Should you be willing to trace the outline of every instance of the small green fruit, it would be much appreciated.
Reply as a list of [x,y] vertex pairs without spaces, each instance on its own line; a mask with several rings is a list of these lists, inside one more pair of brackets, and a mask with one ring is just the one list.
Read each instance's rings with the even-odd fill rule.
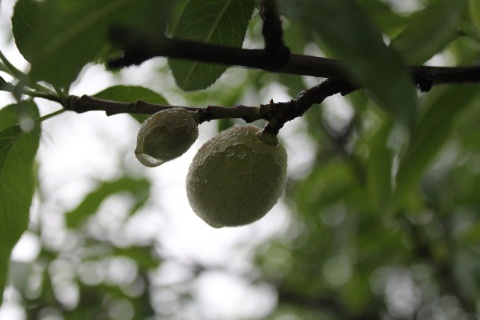
[[263,217],[276,203],[282,192],[286,178],[287,154],[284,147],[279,142],[275,145],[266,143],[258,137],[260,129],[254,126],[233,127],[221,132],[203,145],[194,158],[187,177],[187,195],[193,211],[206,222],[213,227],[238,226],[249,224]]
[[155,113],[144,121],[138,133],[135,155],[142,164],[148,167],[155,167],[180,156],[188,150],[198,137],[198,124],[192,112],[181,108],[172,108]]

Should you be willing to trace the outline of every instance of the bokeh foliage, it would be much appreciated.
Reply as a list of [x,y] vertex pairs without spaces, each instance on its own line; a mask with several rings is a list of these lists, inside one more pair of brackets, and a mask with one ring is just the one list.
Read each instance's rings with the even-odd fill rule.
[[[256,270],[242,276],[252,286],[263,284],[273,288],[277,303],[265,318],[272,319],[467,319],[479,314],[480,268],[480,198],[477,193],[480,188],[480,84],[464,84],[434,87],[430,92],[415,93],[408,80],[405,64],[440,63],[454,66],[477,64],[480,58],[480,5],[478,0],[412,0],[408,8],[403,1],[357,0],[281,1],[286,45],[295,53],[312,52],[344,60],[353,76],[366,88],[344,97],[338,106],[329,101],[310,110],[300,119],[301,139],[310,142],[312,159],[300,172],[290,176],[283,200],[288,205],[291,221],[284,231],[254,248],[251,254]],[[158,288],[151,273],[174,261],[162,254],[158,241],[123,242],[128,224],[140,215],[152,196],[150,179],[127,171],[112,181],[97,181],[77,207],[65,214],[64,229],[70,244],[59,247],[42,246],[37,260],[25,265],[12,261],[10,279],[20,295],[29,319],[42,319],[50,315],[60,319],[107,319],[186,318],[193,306],[202,311],[201,302],[195,301],[194,282],[210,267],[194,262],[184,266],[190,281]],[[246,33],[246,45],[261,44],[258,2],[238,0],[172,1],[103,1],[17,0],[13,18],[13,34],[19,50],[32,65],[28,79],[16,79],[26,83],[45,81],[66,93],[86,63],[101,63],[119,51],[108,43],[108,27],[122,23],[149,32],[156,30],[217,43],[239,46]],[[30,101],[0,110],[0,263],[5,263],[14,244],[25,230],[28,210],[34,191],[36,171],[33,160],[41,129],[33,120],[39,117],[36,105]],[[259,104],[277,97],[262,94],[275,85],[294,98],[301,90],[323,80],[253,71],[228,70],[237,80],[230,83],[222,82],[223,67],[205,73],[206,66],[176,61],[170,64],[179,86],[185,90],[207,89],[203,91],[181,92],[173,87],[165,89],[182,95],[189,105],[234,105],[245,100]],[[117,86],[98,92],[98,97],[120,101],[144,100],[163,104],[169,92],[155,91],[137,86]],[[113,196],[127,199],[128,215],[119,219],[117,227],[107,232],[99,227],[100,210]],[[70,306],[64,296],[73,288],[79,293],[78,303]],[[34,129],[16,126],[15,116],[32,124]],[[41,224],[30,228],[29,232],[41,235],[46,227]],[[217,127],[223,129],[237,122],[221,120]],[[21,200],[7,195],[19,185],[25,188],[15,193]],[[0,283],[7,276],[5,266],[1,265]],[[170,70],[151,70],[166,76]],[[168,29],[157,23],[169,20]],[[392,46],[382,46],[382,39]]]

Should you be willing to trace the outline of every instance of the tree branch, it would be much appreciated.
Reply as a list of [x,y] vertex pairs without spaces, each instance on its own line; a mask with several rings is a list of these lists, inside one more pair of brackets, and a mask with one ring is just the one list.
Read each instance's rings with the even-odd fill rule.
[[199,107],[175,106],[149,103],[141,100],[129,103],[101,99],[86,95],[80,97],[76,96],[70,96],[63,100],[61,103],[65,109],[79,113],[94,111],[105,111],[108,116],[125,113],[148,114],[153,114],[162,110],[174,108],[182,108],[199,114],[200,123],[215,119],[234,118],[239,118],[243,119],[247,122],[251,122],[257,120],[262,119],[261,110],[257,107],[252,107],[241,105],[230,107],[213,106]]
[[239,105],[231,107],[216,106],[196,107],[178,106],[155,104],[139,100],[131,103],[106,100],[90,96],[84,95],[80,97],[74,96],[61,97],[53,95],[42,95],[37,97],[51,100],[60,103],[65,109],[79,113],[91,111],[104,111],[108,116],[112,115],[125,113],[152,114],[170,108],[183,108],[198,114],[200,123],[215,119],[236,118],[240,118],[248,122],[263,119],[269,122],[264,130],[267,132],[277,134],[281,127],[287,122],[301,116],[311,107],[315,104],[320,103],[329,96],[339,93],[344,95],[356,90],[348,84],[340,81],[329,79],[314,87],[303,91],[296,98],[286,102],[276,102],[271,101],[267,104],[263,104],[258,107]]
[[265,46],[264,51],[270,55],[273,62],[271,62],[279,68],[288,62],[290,55],[290,50],[285,45],[283,39],[283,34],[282,23],[278,12],[276,0],[262,0],[260,7],[260,12],[263,22],[262,34],[264,38]]
[[[154,39],[150,37],[141,36],[136,32],[129,29],[117,28],[112,32],[112,40],[125,49],[122,56],[109,62],[108,67],[115,69],[132,65],[137,65],[155,57],[165,57],[234,66],[265,70],[270,72],[320,77],[343,81],[353,85],[354,83],[340,60],[297,54],[290,54],[288,60],[280,67],[278,63],[265,49],[245,49],[208,44],[189,40],[163,37]],[[476,82],[480,82],[480,65],[474,66],[452,67],[412,66],[410,70],[413,80],[422,91],[428,91],[433,85]]]
[[138,65],[150,59],[157,57],[165,57],[188,60],[218,64],[229,66],[238,66],[280,73],[302,75],[307,75],[346,81],[350,81],[350,78],[340,62],[336,60],[318,57],[292,54],[286,63],[280,67],[266,50],[260,49],[244,49],[210,44],[189,40],[163,37],[154,39],[140,36],[132,30],[121,28],[115,28],[112,32],[112,41],[124,48],[123,56],[109,61],[108,67],[114,69],[134,65]]
[[[170,106],[153,104],[142,101],[127,103],[104,100],[89,96],[60,98],[56,97],[50,99],[61,103],[65,108],[79,113],[96,110],[103,110],[109,115],[121,113],[136,113],[151,114],[167,108],[181,107],[198,113],[200,122],[226,118],[241,118],[248,122],[263,119],[268,121],[265,131],[276,135],[285,123],[304,114],[312,105],[320,103],[326,98],[337,93],[344,95],[358,89],[343,65],[339,60],[305,55],[291,54],[283,42],[283,31],[275,0],[261,0],[261,13],[264,23],[262,32],[265,40],[265,49],[244,49],[203,43],[184,39],[171,38],[160,36],[153,38],[131,29],[118,27],[111,30],[112,41],[124,48],[122,57],[109,61],[109,67],[116,68],[139,64],[154,57],[165,57],[260,69],[273,72],[329,78],[319,85],[301,92],[298,97],[287,102],[274,102],[258,107],[251,107],[240,105],[228,108],[216,106],[198,107]],[[433,85],[452,83],[480,82],[480,65],[467,67],[440,67],[418,66],[410,67],[412,79],[421,91],[429,91]]]

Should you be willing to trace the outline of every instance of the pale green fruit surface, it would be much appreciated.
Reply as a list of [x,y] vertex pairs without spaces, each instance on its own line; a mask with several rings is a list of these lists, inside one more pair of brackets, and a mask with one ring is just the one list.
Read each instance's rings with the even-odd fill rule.
[[173,108],[160,111],[147,118],[142,125],[138,133],[135,155],[142,164],[148,167],[155,167],[180,156],[188,150],[198,137],[198,124],[195,118],[191,112],[181,108]]
[[279,143],[275,146],[268,144],[258,138],[257,133],[261,130],[257,127],[251,126],[245,126],[227,129],[221,132],[203,145],[192,161],[187,178],[187,195],[193,211],[202,219],[213,227],[238,226],[249,224],[263,217],[275,204],[282,193],[286,177],[287,161],[287,154],[284,147]]

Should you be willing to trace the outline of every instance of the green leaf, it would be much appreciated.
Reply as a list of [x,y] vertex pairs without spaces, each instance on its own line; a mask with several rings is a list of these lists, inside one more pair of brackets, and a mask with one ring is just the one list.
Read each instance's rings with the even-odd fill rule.
[[66,223],[68,228],[78,228],[81,223],[88,217],[96,213],[102,202],[112,195],[125,192],[129,192],[134,201],[133,210],[134,211],[140,208],[149,197],[150,183],[147,179],[139,179],[123,176],[116,180],[103,182],[99,183],[96,189],[87,194],[84,199],[76,208],[71,211],[66,213]]
[[9,151],[16,141],[18,140],[22,133],[21,127],[17,125],[1,130],[0,133],[0,173],[2,168]]
[[396,187],[395,196],[398,205],[404,203],[409,204],[409,198],[418,192],[418,186],[423,176],[425,171],[448,139],[451,133],[456,118],[470,103],[479,93],[477,85],[465,85],[459,86],[455,86],[447,88],[438,88],[430,92],[430,98],[424,107],[428,110],[422,117],[416,129],[412,134],[410,139],[411,143],[400,161],[398,170],[396,176]]
[[407,64],[418,65],[424,63],[434,55],[440,51],[449,43],[456,38],[457,34],[456,30],[459,17],[465,2],[461,0],[455,1],[444,1],[433,4],[415,14],[406,28],[391,42],[391,46],[400,53]]
[[[123,102],[134,102],[140,100],[151,103],[166,105],[168,105],[167,100],[163,96],[156,92],[150,89],[144,87],[138,86],[132,86],[116,85],[118,86],[113,86],[95,94],[94,97],[103,99],[116,101]],[[137,114],[129,114],[141,124],[149,115]]]
[[180,0],[176,1],[171,13],[168,24],[167,31],[169,35],[173,35],[173,34],[176,29],[179,20],[185,7],[190,0]]
[[2,80],[0,84],[0,90],[3,91],[13,92],[15,88],[15,87],[12,83],[8,82],[7,83],[4,79],[0,79]]
[[164,23],[165,7],[172,1],[144,0],[140,2],[135,0],[46,0],[42,1],[30,0],[18,0],[15,6],[12,21],[14,37],[18,48],[27,61],[31,62],[31,69],[29,75],[33,81],[44,80],[61,87],[68,87],[76,78],[83,67],[88,63],[100,58],[100,53],[109,54],[107,34],[112,26],[121,25],[138,28],[146,32],[161,32]]
[[417,105],[416,92],[407,69],[396,52],[386,46],[382,39],[382,35],[374,24],[355,2],[350,0],[310,0],[288,1],[283,0],[283,5],[285,14],[295,19],[298,23],[302,23],[305,27],[316,32],[322,42],[331,50],[335,57],[341,59],[352,76],[360,85],[366,87],[374,97],[377,103],[396,118],[412,128],[416,121]]
[[[254,7],[254,0],[189,0],[184,9],[180,17],[174,33],[174,37],[194,40],[202,42],[234,47],[241,47],[246,33],[247,27],[252,15]],[[194,62],[181,61],[170,59],[169,64],[177,84],[182,89],[186,91],[204,89],[211,85],[226,71],[227,67],[223,66]]]
[[3,297],[3,291],[6,281],[9,258],[12,249],[28,226],[30,206],[35,189],[35,179],[34,160],[39,145],[40,135],[40,127],[36,126],[28,133],[21,131],[18,125],[18,109],[29,111],[32,118],[38,118],[38,110],[34,102],[22,102],[22,107],[18,104],[8,106],[0,110],[0,154],[3,164],[0,171],[0,305]]

